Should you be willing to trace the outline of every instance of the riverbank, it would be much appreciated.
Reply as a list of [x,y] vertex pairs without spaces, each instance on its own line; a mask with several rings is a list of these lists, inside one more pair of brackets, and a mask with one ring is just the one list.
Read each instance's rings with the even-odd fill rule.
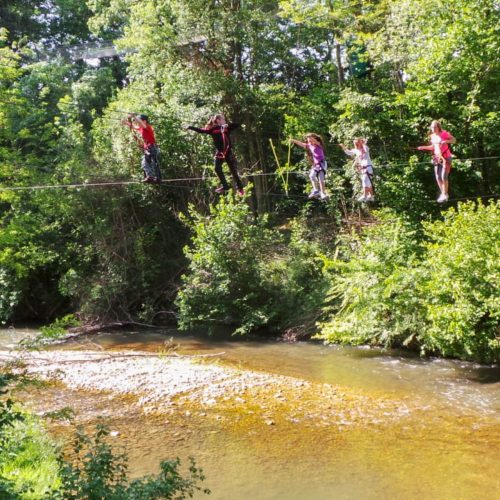
[[[456,380],[455,364],[413,361],[362,351],[338,351],[308,344],[292,346],[205,341],[198,338],[186,339],[177,352],[159,350],[164,343],[164,334],[100,336],[101,345],[73,344],[73,349],[23,353],[0,351],[0,364],[16,357],[24,359],[19,368],[50,382],[45,388],[27,387],[17,389],[14,396],[38,414],[47,417],[69,407],[73,412],[73,421],[45,419],[51,435],[68,444],[76,424],[91,432],[101,416],[109,425],[114,446],[127,452],[132,477],[155,473],[161,459],[179,456],[185,464],[192,455],[208,477],[205,485],[213,491],[211,498],[245,500],[249,498],[300,500],[315,498],[450,498],[459,487],[463,498],[477,498],[480,491],[500,492],[500,484],[493,471],[498,468],[499,422],[495,411],[495,384],[481,384],[480,396],[478,382]],[[423,388],[424,381],[434,381],[445,390],[432,393],[436,386]],[[315,367],[316,375],[302,376],[302,366]]]
[[7,362],[15,357],[27,373],[45,380],[58,382],[71,390],[96,391],[134,398],[134,404],[146,414],[169,414],[183,412],[189,417],[194,410],[203,416],[211,412],[222,412],[237,421],[247,418],[269,425],[281,423],[335,427],[339,429],[360,424],[364,426],[405,418],[412,410],[405,402],[384,397],[373,397],[351,389],[346,391],[334,385],[314,383],[296,378],[234,368],[220,364],[218,355],[183,356],[155,354],[137,351],[115,352],[64,351],[26,352],[15,354],[0,350],[0,363]]

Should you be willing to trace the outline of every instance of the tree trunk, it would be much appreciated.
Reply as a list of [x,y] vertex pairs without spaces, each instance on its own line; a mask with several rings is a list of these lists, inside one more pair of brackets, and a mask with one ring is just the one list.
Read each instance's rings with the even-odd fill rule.
[[335,53],[336,63],[338,71],[338,82],[339,86],[343,86],[345,82],[345,75],[342,63],[341,52],[341,45],[337,42],[335,45]]

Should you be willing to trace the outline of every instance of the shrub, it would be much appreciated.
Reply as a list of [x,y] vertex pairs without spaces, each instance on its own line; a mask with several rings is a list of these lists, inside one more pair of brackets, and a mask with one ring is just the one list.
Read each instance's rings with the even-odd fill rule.
[[246,204],[224,197],[211,211],[208,218],[191,210],[192,244],[184,250],[190,262],[188,272],[183,278],[183,284],[177,299],[180,316],[180,328],[187,328],[199,324],[212,326],[216,324],[229,324],[234,326],[234,334],[244,334],[265,327],[269,329],[280,329],[289,326],[312,307],[320,308],[317,297],[322,293],[324,280],[319,262],[315,260],[319,252],[314,243],[306,240],[301,232],[299,223],[293,224],[289,240],[276,229],[269,229],[266,216],[255,218]]
[[266,227],[267,217],[254,219],[246,203],[237,203],[223,197],[216,206],[211,208],[209,217],[205,217],[192,209],[190,225],[194,233],[191,247],[185,247],[185,254],[189,260],[189,273],[183,277],[183,286],[178,295],[177,304],[179,308],[181,329],[199,323],[214,322],[240,325],[236,332],[245,333],[268,323],[273,319],[274,312],[270,303],[274,293],[261,284],[268,279],[260,264],[263,255],[269,254],[276,241],[276,235]]
[[426,255],[423,263],[428,273],[428,277],[423,286],[423,292],[426,297],[426,312],[428,327],[422,334],[422,343],[426,350],[437,351],[443,355],[487,362],[499,361],[500,351],[500,330],[499,326],[500,308],[500,246],[500,202],[484,205],[480,202],[461,203],[457,209],[452,208],[445,213],[444,220],[425,225],[425,231],[429,241],[424,244]]
[[321,324],[319,337],[331,342],[358,344],[371,344],[387,346],[409,344],[420,327],[423,317],[421,298],[416,286],[418,279],[419,248],[414,228],[390,211],[378,212],[380,223],[367,229],[360,234],[353,232],[344,239],[341,245],[342,254],[340,258],[325,261],[325,268],[330,277],[332,284],[328,293],[326,312],[334,313],[329,320]]
[[[187,477],[182,477],[179,471],[180,460],[163,461],[160,466],[161,472],[155,476],[147,476],[129,482],[127,475],[127,458],[125,454],[116,454],[106,440],[109,435],[109,429],[101,423],[97,425],[94,437],[89,437],[80,429],[76,431],[73,453],[70,457],[66,457],[59,451],[46,433],[38,419],[21,409],[10,399],[0,400],[0,498],[7,500],[40,500],[49,498],[53,500],[63,499],[68,500],[163,500],[191,498],[196,490],[209,495],[210,490],[199,487],[197,483],[204,480],[203,474],[191,457]],[[4,395],[3,386],[13,379],[19,378],[8,373],[0,373],[0,395]],[[69,412],[67,408],[59,413],[63,418],[67,418]]]
[[[59,482],[58,475],[57,454],[54,446],[43,430],[37,419],[22,411],[10,400],[0,401],[0,498],[13,499],[21,498],[25,500],[49,498],[52,491],[57,489]],[[0,387],[7,382],[7,376],[1,376]]]
[[188,497],[192,497],[195,491],[201,491],[207,495],[211,492],[196,485],[197,481],[203,481],[204,477],[201,470],[195,467],[194,459],[190,459],[189,478],[183,478],[178,471],[180,460],[166,461],[161,462],[161,472],[156,476],[147,476],[133,481],[129,483],[127,479],[127,459],[125,454],[115,454],[106,440],[109,434],[108,428],[102,424],[98,424],[93,438],[88,437],[80,428],[76,433],[74,445],[74,454],[72,462],[60,458],[62,486],[58,493],[59,498],[67,500],[98,500],[102,499],[111,500],[127,500],[184,499]]
[[326,261],[326,267],[331,273],[332,285],[329,294],[330,319],[320,325],[320,337],[329,342],[362,343],[387,346],[406,345],[418,346],[423,353],[432,353],[483,362],[499,361],[500,348],[499,335],[499,304],[500,252],[498,248],[500,226],[499,202],[486,206],[470,202],[444,212],[444,220],[423,224],[423,237],[419,238],[414,229],[393,214],[379,213],[380,224],[366,230],[360,235],[352,234],[343,244],[343,260]]

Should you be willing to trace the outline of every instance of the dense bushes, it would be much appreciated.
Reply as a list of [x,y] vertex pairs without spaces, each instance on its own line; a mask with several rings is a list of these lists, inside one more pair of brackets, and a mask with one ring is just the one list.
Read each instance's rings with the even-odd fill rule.
[[[107,442],[109,432],[106,426],[101,423],[97,425],[94,437],[90,437],[80,430],[76,432],[72,453],[68,456],[63,455],[49,438],[38,419],[19,408],[10,400],[0,400],[0,498],[7,500],[39,500],[50,499],[73,500],[82,499],[131,500],[176,499],[191,498],[195,491],[210,492],[197,484],[204,479],[202,471],[198,469],[192,459],[187,477],[182,477],[179,471],[180,460],[162,461],[159,475],[145,477],[130,481],[127,476],[127,458],[125,454],[117,454]],[[6,383],[8,376],[0,375],[0,387]]]
[[191,246],[185,249],[190,265],[178,297],[181,326],[185,328],[198,324],[231,324],[236,333],[246,333],[263,327],[282,331],[288,327],[323,315],[319,336],[329,342],[391,346],[407,346],[428,353],[486,362],[499,360],[499,250],[500,204],[465,203],[444,213],[444,219],[419,225],[405,220],[389,209],[378,213],[379,222],[360,233],[354,232],[341,240],[335,259],[323,256],[325,273],[321,276],[319,258],[327,249],[308,239],[303,221],[291,222],[289,238],[269,226],[265,217],[254,218],[247,205],[227,198],[211,209],[209,218],[192,211],[191,226],[194,233]]
[[156,476],[147,476],[129,482],[127,476],[127,457],[123,454],[116,454],[107,441],[110,432],[104,424],[98,424],[93,439],[78,429],[75,439],[72,462],[60,457],[60,464],[61,486],[53,495],[54,499],[75,500],[99,499],[114,500],[163,500],[192,498],[195,491],[202,491],[207,494],[211,492],[196,485],[204,479],[202,471],[196,467],[193,458],[189,470],[189,478],[183,478],[178,471],[180,460],[162,461],[160,466],[161,472]]
[[425,257],[421,265],[426,271],[426,279],[423,284],[423,289],[428,327],[422,336],[422,343],[426,349],[436,351],[444,355],[483,361],[500,361],[500,246],[500,202],[487,205],[469,203],[459,205],[458,210],[450,209],[445,215],[444,220],[425,225],[425,231],[429,239],[425,245]]
[[391,211],[379,213],[381,222],[360,234],[354,233],[344,239],[340,247],[342,251],[340,258],[333,260],[326,260],[325,268],[330,277],[332,284],[328,293],[326,311],[332,311],[333,315],[330,320],[322,324],[320,336],[330,341],[361,344],[367,343],[391,345],[409,343],[416,328],[420,323],[420,306],[416,286],[419,247],[415,233],[411,226],[395,216]]
[[500,253],[498,248],[500,220],[499,203],[483,204],[466,203],[445,213],[444,220],[424,224],[423,240],[416,239],[415,230],[394,214],[380,213],[381,223],[358,235],[354,234],[343,245],[345,253],[342,259],[326,262],[333,283],[329,294],[331,318],[322,323],[320,337],[330,342],[363,343],[378,345],[407,345],[418,346],[422,352],[487,362],[498,361],[500,352],[499,333],[499,303]]
[[292,227],[289,240],[276,229],[270,228],[266,217],[254,217],[246,203],[225,198],[212,208],[208,218],[191,209],[192,244],[184,250],[190,262],[189,271],[183,278],[183,286],[179,293],[177,301],[180,317],[180,327],[185,328],[198,324],[212,325],[221,324],[233,325],[235,333],[243,334],[265,327],[269,329],[283,329],[301,320],[318,306],[326,281],[322,275],[320,264],[314,259],[318,252],[316,245],[305,238],[298,223]]
[[43,431],[37,419],[23,411],[10,399],[1,397],[5,395],[4,386],[13,379],[9,373],[0,373],[0,498],[8,500],[22,499],[31,500],[47,498],[51,498],[51,493],[59,487],[57,455],[54,446]]

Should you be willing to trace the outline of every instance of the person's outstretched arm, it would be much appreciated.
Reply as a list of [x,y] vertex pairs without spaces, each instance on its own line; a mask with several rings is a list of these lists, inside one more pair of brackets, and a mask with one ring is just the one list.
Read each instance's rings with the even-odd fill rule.
[[136,115],[132,113],[130,113],[126,119],[122,120],[122,124],[132,129],[137,129],[141,128],[145,129],[147,127],[147,123]]
[[137,124],[138,128],[142,128],[143,129],[147,128],[147,123],[136,115],[132,115],[132,117],[133,123]]
[[191,126],[186,127],[187,130],[191,130],[200,133],[207,134],[211,134],[211,130],[213,129],[195,127],[190,125]]
[[290,143],[291,142],[294,144],[303,148],[306,148],[306,143],[293,139],[290,139]]
[[353,148],[352,150],[347,148],[344,144],[339,144],[339,146],[343,149],[344,153],[350,156],[354,156],[356,153],[356,152]]

